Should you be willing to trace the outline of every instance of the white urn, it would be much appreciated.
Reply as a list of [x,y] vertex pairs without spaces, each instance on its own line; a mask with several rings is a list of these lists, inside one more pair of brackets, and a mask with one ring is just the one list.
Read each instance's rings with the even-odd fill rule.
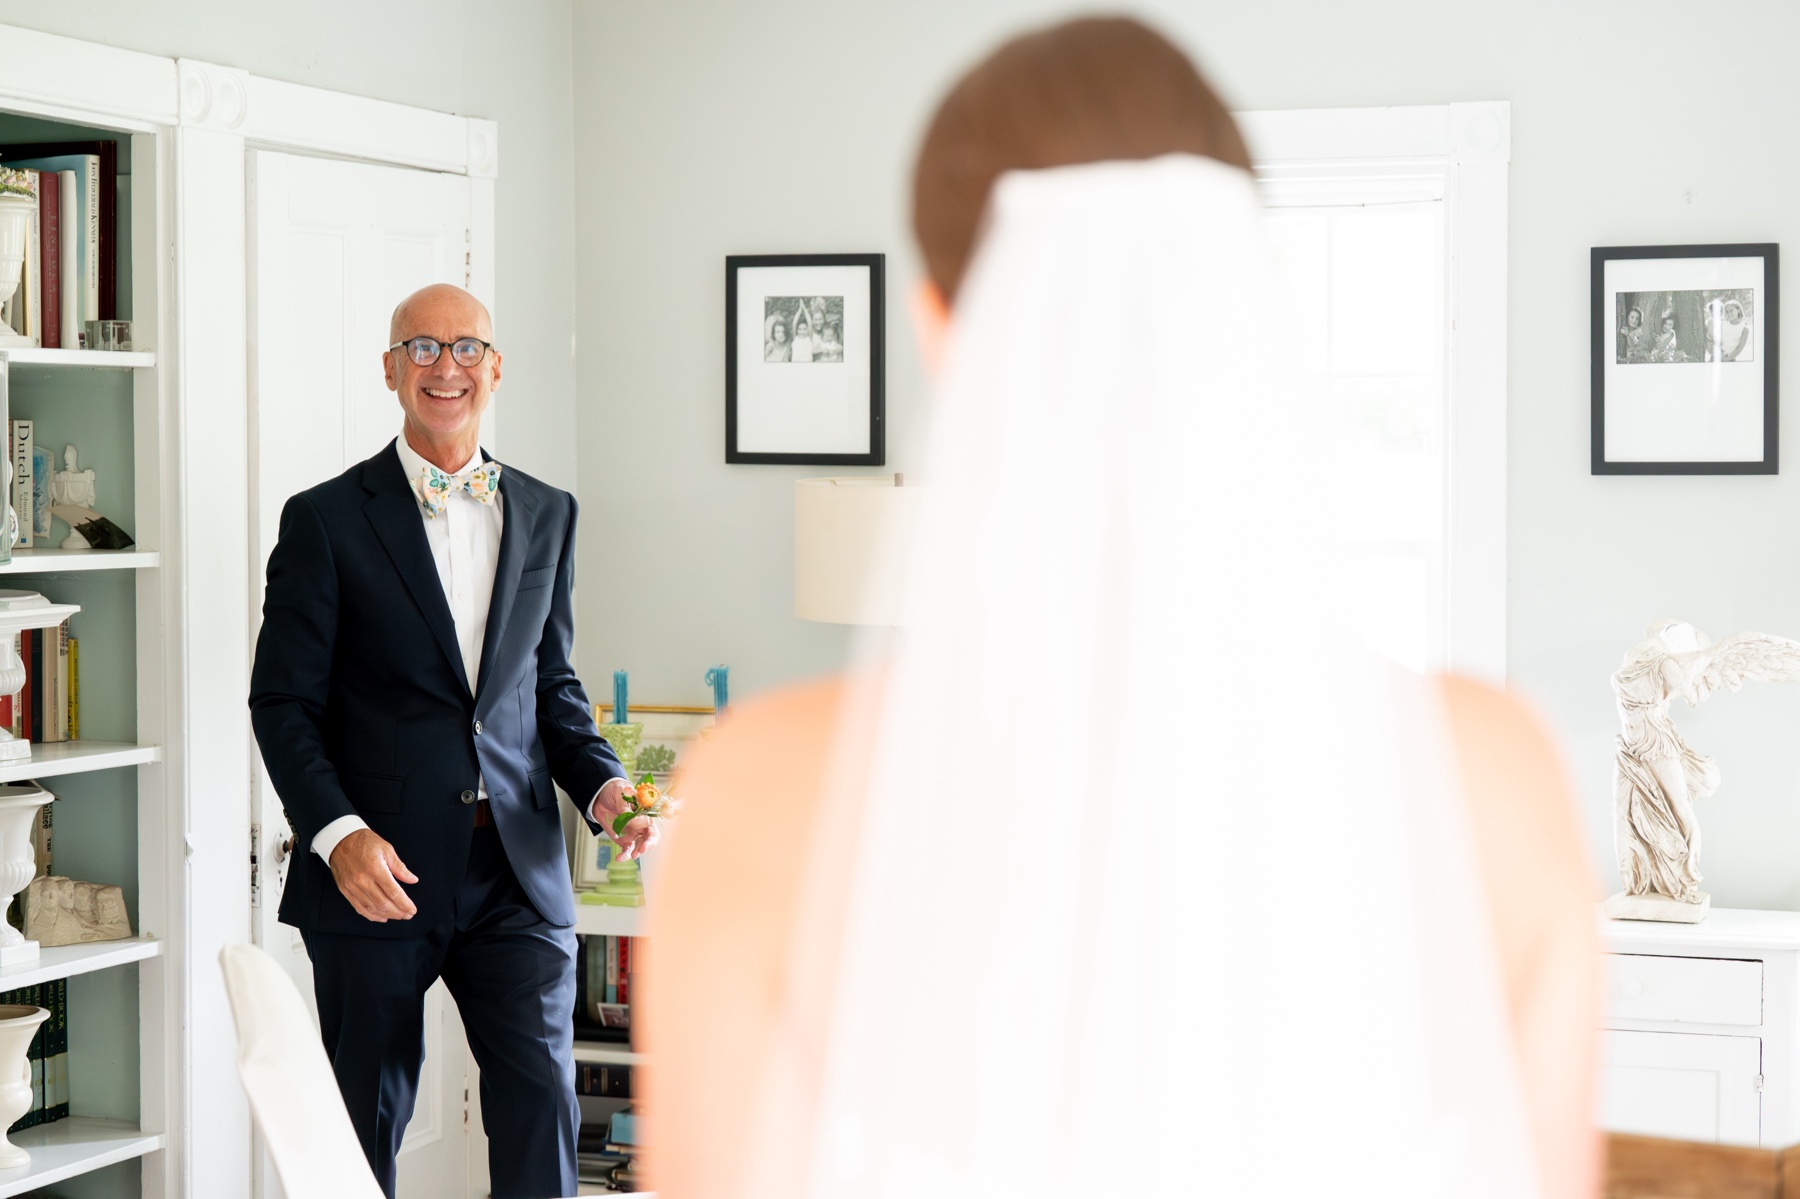
[[[39,809],[55,799],[52,794],[32,785],[0,786],[0,913],[4,912],[15,895],[25,890],[37,874],[31,832],[39,817]],[[40,943],[25,938],[22,932],[0,918],[0,967],[38,960]]]
[[[0,304],[10,299],[19,285],[30,227],[36,215],[36,201],[32,197],[0,193]],[[34,345],[32,340],[0,325],[0,349]]]
[[51,1014],[42,1007],[9,1004],[0,1006],[0,1080],[0,1122],[0,1169],[15,1169],[29,1164],[30,1156],[27,1151],[11,1143],[5,1133],[11,1124],[29,1111],[33,1101],[31,1066],[28,1056],[29,1047],[38,1028]]

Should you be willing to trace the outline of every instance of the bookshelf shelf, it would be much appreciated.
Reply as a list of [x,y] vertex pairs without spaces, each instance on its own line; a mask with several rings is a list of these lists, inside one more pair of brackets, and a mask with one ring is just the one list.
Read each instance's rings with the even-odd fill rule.
[[576,895],[576,919],[574,929],[578,935],[606,935],[635,937],[642,936],[646,913],[643,907],[622,907],[607,905],[583,904],[579,891]]
[[28,1166],[11,1170],[0,1170],[0,1199],[25,1193],[113,1164],[140,1157],[165,1147],[165,1138],[160,1134],[147,1133],[126,1122],[85,1117],[74,1117],[27,1129],[11,1137],[14,1143],[27,1150],[33,1158]]
[[163,760],[160,746],[120,742],[78,740],[58,743],[33,744],[30,759],[14,762],[0,763],[0,783],[4,783],[153,763]]
[[3,350],[10,365],[16,368],[62,368],[123,370],[156,366],[156,355],[152,352],[79,350],[24,348]]
[[582,1041],[574,1042],[573,1059],[577,1062],[587,1062],[614,1065],[640,1065],[645,1059],[645,1055],[632,1051],[626,1043]]
[[159,552],[134,549],[120,550],[64,550],[56,548],[40,549],[14,549],[11,562],[0,564],[0,575],[12,575],[154,568],[161,565]]
[[0,992],[79,975],[160,956],[164,950],[160,941],[140,937],[126,940],[44,948],[38,961],[0,969]]

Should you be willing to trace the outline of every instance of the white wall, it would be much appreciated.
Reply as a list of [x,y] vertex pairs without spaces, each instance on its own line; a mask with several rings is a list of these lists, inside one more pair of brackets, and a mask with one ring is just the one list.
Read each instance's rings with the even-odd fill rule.
[[[1513,102],[1510,335],[1510,672],[1563,733],[1589,818],[1598,885],[1610,885],[1611,670],[1653,617],[1684,616],[1716,635],[1752,628],[1800,636],[1800,459],[1789,419],[1780,477],[1593,479],[1588,473],[1588,248],[1603,244],[1776,241],[1800,248],[1800,145],[1789,135],[1800,114],[1791,47],[1800,43],[1800,8],[1747,5],[1715,37],[1691,22],[1691,6],[1656,0],[1625,7],[1546,0],[1264,0],[1256,6],[1187,0],[1140,7],[1193,51],[1232,105],[1242,108],[1353,106],[1500,99]],[[902,297],[917,274],[904,219],[905,174],[927,109],[954,73],[1011,27],[1059,15],[1062,6],[1015,0],[923,0],[819,6],[755,0],[699,8],[647,0],[585,0],[574,8],[580,269],[582,495],[589,511],[581,614],[588,672],[628,666],[642,700],[703,699],[702,668],[725,660],[741,692],[839,664],[847,637],[791,617],[790,480],[818,470],[723,465],[722,273],[726,253],[875,250],[889,252],[891,465],[903,469],[920,410],[920,383]],[[1717,756],[1726,782],[1704,809],[1706,885],[1724,906],[1800,907],[1800,690],[1764,684],[1680,716],[1695,745]]]
[[[496,440],[501,458],[567,489],[575,486],[573,187],[570,0],[514,0],[505,4],[460,0],[317,0],[302,7],[235,0],[86,0],[71,4],[0,0],[0,22],[160,55],[192,58],[246,69],[268,77],[500,122],[500,174],[497,184],[497,341],[505,353],[505,378],[495,404]],[[380,347],[372,347],[369,369],[378,373]]]

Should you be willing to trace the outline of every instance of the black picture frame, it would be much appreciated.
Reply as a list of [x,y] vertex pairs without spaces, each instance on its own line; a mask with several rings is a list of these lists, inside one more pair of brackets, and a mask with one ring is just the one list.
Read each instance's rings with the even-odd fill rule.
[[[844,254],[733,255],[726,258],[725,346],[726,418],[726,463],[734,464],[830,466],[885,466],[885,254]],[[758,407],[789,382],[818,383],[825,375],[788,377],[760,371],[766,365],[799,369],[799,358],[771,358],[782,347],[768,343],[745,345],[739,331],[751,320],[767,331],[770,319],[780,323],[778,307],[811,296],[820,298],[820,269],[847,268],[845,282],[853,282],[857,272],[866,271],[867,296],[855,297],[854,291],[830,295],[837,306],[838,358],[813,358],[809,340],[807,361],[817,365],[843,364],[847,401],[859,409],[860,359],[866,358],[867,423],[858,443],[825,450],[799,443],[813,438],[798,438],[792,448],[770,443],[767,433],[754,435]],[[792,271],[797,282],[792,291],[770,296],[768,284],[744,287],[743,272],[754,270],[765,281],[771,272]],[[867,335],[867,349],[853,348],[852,325]],[[763,314],[740,312],[740,304],[762,300]],[[799,338],[789,339],[788,354],[798,354]],[[866,315],[866,330],[855,317],[859,307]],[[797,309],[790,320],[797,322],[808,314]]]
[[[1591,475],[1753,475],[1778,473],[1779,251],[1776,242],[1686,245],[1594,247],[1591,251]],[[1658,433],[1654,417],[1632,414],[1632,406],[1649,413],[1685,403],[1685,388],[1693,387],[1694,403],[1719,402],[1722,386],[1730,388],[1739,428],[1750,429],[1755,418],[1753,387],[1760,385],[1760,455],[1695,456],[1686,451],[1705,443],[1673,425]],[[1735,304],[1754,308],[1737,345],[1754,347],[1754,361],[1737,360],[1714,329],[1738,327],[1721,323],[1717,314]],[[1610,432],[1626,432],[1640,445],[1668,445],[1673,452],[1608,456]],[[1727,261],[1760,259],[1760,287],[1725,287],[1717,284],[1755,279],[1755,266],[1726,266]],[[1670,260],[1664,287],[1657,271],[1633,266],[1641,260]],[[1647,316],[1638,297],[1667,296],[1666,306]]]

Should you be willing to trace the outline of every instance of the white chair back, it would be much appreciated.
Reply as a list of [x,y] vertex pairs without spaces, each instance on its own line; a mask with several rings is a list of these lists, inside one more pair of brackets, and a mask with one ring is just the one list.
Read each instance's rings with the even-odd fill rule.
[[227,945],[219,955],[239,1040],[238,1069],[251,1109],[287,1199],[383,1199],[346,1112],[338,1086],[311,1017],[292,980],[269,955],[255,945]]

